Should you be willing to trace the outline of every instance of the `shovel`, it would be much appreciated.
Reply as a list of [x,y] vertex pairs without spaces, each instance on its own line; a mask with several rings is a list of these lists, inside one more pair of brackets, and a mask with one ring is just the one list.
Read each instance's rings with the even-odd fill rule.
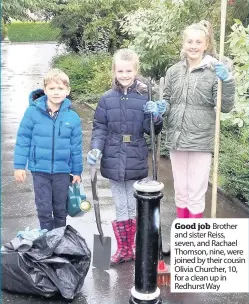
[[91,182],[92,190],[93,202],[96,220],[97,227],[99,234],[99,235],[94,234],[93,255],[93,260],[92,265],[98,269],[103,270],[109,270],[110,268],[111,252],[111,237],[108,237],[104,236],[102,228],[101,221],[99,203],[99,199],[97,193],[97,166],[95,166],[97,165],[91,166]]

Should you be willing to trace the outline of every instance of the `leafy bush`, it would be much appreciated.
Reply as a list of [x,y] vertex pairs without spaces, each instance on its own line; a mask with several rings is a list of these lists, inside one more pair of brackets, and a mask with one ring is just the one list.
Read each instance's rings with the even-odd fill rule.
[[90,61],[91,61],[88,57],[75,54],[67,54],[65,55],[59,56],[54,58],[53,62],[53,66],[62,70],[69,76],[70,80],[71,88],[71,92],[72,96],[76,96],[79,94],[88,92],[87,91],[87,84],[89,80],[93,77],[93,72],[91,68],[91,64]]
[[106,54],[93,54],[89,55],[83,54],[66,54],[54,58],[52,66],[59,68],[69,75],[70,80],[72,92],[72,97],[79,101],[84,101],[92,103],[96,102],[100,95],[110,88],[111,84],[111,56]]
[[232,31],[230,35],[228,40],[231,56],[233,57],[234,67],[234,74],[236,82],[235,109],[228,114],[224,115],[224,120],[228,119],[232,121],[232,123],[241,127],[249,124],[248,116],[249,114],[249,109],[248,105],[249,99],[249,79],[248,75],[249,67],[249,63],[248,59],[249,53],[249,42],[248,37],[249,31],[249,27],[246,28],[243,26],[241,21],[236,19],[235,23],[232,27]]
[[75,100],[80,103],[84,103],[93,104],[91,105],[97,104],[97,103],[101,97],[103,93],[95,94],[88,93],[86,94],[81,94],[77,96],[76,96]]
[[[111,67],[112,57],[107,55],[104,56],[100,56],[100,60],[95,60],[92,66],[93,77],[88,83],[88,89],[89,93],[94,94],[102,93],[111,88],[112,78]],[[98,58],[99,57],[95,55],[94,57]]]
[[249,67],[248,58],[249,53],[248,34],[248,28],[245,28],[240,20],[235,20],[235,23],[232,27],[232,31],[229,37],[228,44],[229,42],[230,52],[234,62],[234,73],[236,81],[236,93],[235,108],[228,114],[224,115],[221,127],[221,133],[220,164],[220,178],[219,178],[221,187],[231,195],[236,197],[244,202],[248,202],[249,194],[249,153],[248,144],[249,136],[248,125],[249,123],[248,118],[249,110],[248,106],[249,96],[248,71]]
[[223,123],[221,127],[222,133],[221,132],[220,145],[219,168],[219,174],[220,176],[219,181],[220,187],[224,189],[228,193],[244,202],[249,202],[249,152],[248,145],[249,133],[247,128],[240,128],[237,126],[233,126],[228,123]]
[[59,29],[53,29],[50,25],[50,23],[44,22],[12,22],[11,24],[7,25],[9,39],[13,42],[23,42],[44,41],[56,41],[59,33]]

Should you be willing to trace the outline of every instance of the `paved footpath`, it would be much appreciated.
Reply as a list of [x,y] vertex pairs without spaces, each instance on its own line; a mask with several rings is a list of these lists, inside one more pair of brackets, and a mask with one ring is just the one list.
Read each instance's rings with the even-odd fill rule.
[[[41,87],[43,75],[48,71],[52,57],[63,50],[54,44],[7,44],[2,46],[2,178],[2,244],[13,239],[18,231],[27,227],[36,228],[38,224],[34,203],[34,196],[32,188],[32,180],[29,173],[26,184],[16,184],[13,177],[13,151],[16,133],[19,123],[28,104],[28,96],[31,90]],[[82,291],[73,303],[78,304],[128,304],[130,296],[130,290],[134,283],[134,262],[120,265],[106,272],[100,272],[90,266]],[[248,304],[249,298],[248,294],[228,294],[216,293],[206,294],[198,293],[188,294],[184,293],[174,294],[170,293],[169,287],[161,290],[161,295],[164,303],[173,304]],[[159,179],[165,184],[164,195],[162,202],[162,228],[164,245],[169,240],[170,226],[175,217],[175,213],[172,174],[169,160],[163,159],[160,165],[160,172]],[[115,218],[115,212],[107,179],[99,177],[99,193],[104,233],[113,237],[113,253],[116,246],[110,222]],[[81,218],[68,218],[68,223],[77,229],[86,240],[90,249],[92,249],[93,235],[97,230],[93,210]],[[57,303],[68,303],[62,299],[57,297],[51,299],[22,295],[18,295],[2,292],[2,303],[6,304]],[[248,218],[248,212],[242,210],[219,195],[217,217],[226,218]],[[77,109],[83,119],[84,133],[84,160],[89,147],[91,133],[92,111],[82,105],[78,105]],[[91,198],[90,178],[89,167],[85,161],[85,170],[83,176],[83,180],[88,198]],[[209,218],[210,212],[211,191],[209,190],[207,196],[207,206],[205,216]]]

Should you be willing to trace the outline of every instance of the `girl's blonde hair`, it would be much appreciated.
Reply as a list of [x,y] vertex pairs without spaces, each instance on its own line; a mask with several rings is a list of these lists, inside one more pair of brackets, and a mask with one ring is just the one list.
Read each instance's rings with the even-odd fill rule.
[[214,37],[213,27],[212,26],[210,22],[206,20],[201,20],[199,23],[206,27],[209,35],[208,47],[206,51],[206,54],[210,55],[214,57],[217,57],[216,44]]
[[112,68],[113,76],[115,72],[115,70],[116,62],[119,60],[129,61],[134,63],[135,70],[136,70],[138,74],[139,70],[139,58],[137,54],[132,50],[127,48],[122,48],[124,49],[120,49],[115,52],[113,57]]
[[[204,53],[215,57],[217,56],[214,38],[213,30],[211,25],[210,22],[209,22],[205,20],[201,20],[199,23],[195,23],[185,28],[185,29],[183,32],[183,43],[186,38],[189,30],[196,30],[203,31],[205,35],[207,45],[207,49]],[[181,58],[183,58],[186,56],[182,48],[181,54]]]
[[62,70],[55,68],[56,69],[51,69],[45,76],[43,81],[44,85],[45,88],[49,83],[53,81],[58,82],[62,82],[65,86],[69,87],[70,85],[70,83],[68,75],[63,72]]

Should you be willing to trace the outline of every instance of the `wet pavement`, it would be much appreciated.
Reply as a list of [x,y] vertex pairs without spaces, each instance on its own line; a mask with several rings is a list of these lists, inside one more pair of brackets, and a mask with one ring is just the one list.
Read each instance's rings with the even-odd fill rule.
[[[31,90],[41,87],[44,74],[48,71],[52,57],[63,51],[54,44],[4,44],[2,48],[2,171],[2,245],[14,238],[17,232],[28,226],[32,228],[38,227],[35,209],[31,175],[29,173],[27,181],[23,184],[16,184],[13,177],[13,152],[18,125],[28,104],[28,96]],[[134,262],[122,264],[105,272],[101,272],[91,267],[90,268],[80,295],[72,302],[76,304],[123,304],[129,302],[130,290],[134,284]],[[218,303],[245,304],[249,302],[248,294],[196,293],[187,294],[181,293],[176,294],[170,293],[170,288],[161,288],[161,297],[164,304],[214,304]],[[165,186],[161,208],[162,216],[162,223],[163,243],[168,244],[171,223],[175,218],[174,195],[171,168],[169,160],[163,158],[160,163],[159,178]],[[112,252],[115,252],[116,244],[110,222],[115,218],[115,212],[108,181],[99,175],[98,185],[104,234],[112,237]],[[83,120],[84,148],[84,168],[83,181],[88,199],[91,200],[90,176],[89,167],[86,163],[86,153],[88,152],[91,133],[93,111],[78,103],[76,107]],[[92,250],[93,240],[93,234],[98,234],[93,210],[81,217],[75,218],[68,218],[68,223],[78,230],[85,239],[90,249]],[[58,297],[48,299],[24,295],[19,295],[2,292],[2,303],[8,304],[55,303],[67,303],[66,301]],[[248,213],[218,194],[217,218],[248,218]],[[207,206],[204,217],[210,217],[211,189],[209,189],[207,195]]]

